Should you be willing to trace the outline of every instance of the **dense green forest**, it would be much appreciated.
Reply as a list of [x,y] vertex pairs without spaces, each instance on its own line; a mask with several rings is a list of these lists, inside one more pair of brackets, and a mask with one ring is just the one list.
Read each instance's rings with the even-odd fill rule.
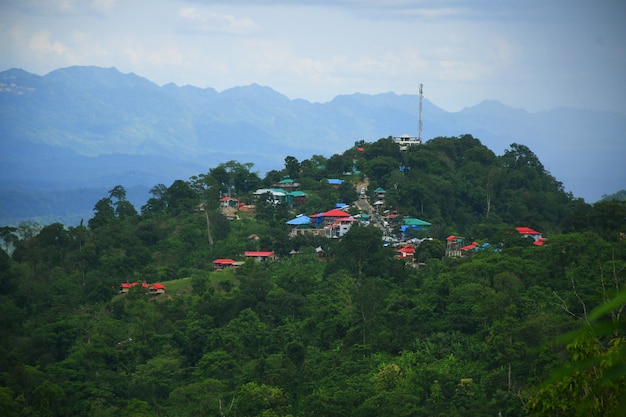
[[[0,414],[4,416],[316,416],[621,416],[626,404],[626,201],[607,200],[590,205],[566,192],[527,146],[514,143],[499,157],[470,135],[436,138],[402,152],[392,138],[357,143],[343,153],[325,157],[317,154],[302,162],[288,155],[283,166],[261,178],[250,163],[228,161],[192,178],[154,186],[147,204],[137,209],[126,198],[125,188],[117,186],[95,203],[93,217],[78,226],[24,224],[1,228],[0,275]],[[369,199],[377,188],[386,189],[385,210],[397,216],[412,216],[432,223],[429,232],[416,233],[424,241],[416,247],[415,263],[399,259],[394,247],[383,245],[383,230],[374,226],[354,226],[341,239],[329,239],[308,233],[291,237],[286,222],[299,214],[315,214],[359,199],[356,185],[366,182]],[[276,204],[252,195],[257,189],[270,187],[288,175],[308,194],[302,205]],[[447,235],[464,236],[467,242],[490,243],[485,249],[460,257],[444,256]],[[219,200],[227,194],[256,207],[229,221],[220,209]],[[165,283],[167,293],[150,297],[140,285],[118,295],[120,282]],[[541,247],[514,232],[517,226],[533,227],[546,238]],[[213,261],[224,257],[243,262],[239,268],[213,272]],[[244,251],[273,251],[278,259],[261,262],[243,258]],[[343,179],[341,186],[333,187],[327,179]]]

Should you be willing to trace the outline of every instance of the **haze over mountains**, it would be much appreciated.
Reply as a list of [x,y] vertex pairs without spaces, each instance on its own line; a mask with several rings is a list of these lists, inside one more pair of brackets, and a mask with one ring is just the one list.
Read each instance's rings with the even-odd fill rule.
[[[360,140],[372,142],[384,137],[417,133],[418,113],[418,95],[399,95],[392,93],[373,95],[358,94],[339,96],[327,103],[313,103],[303,100],[292,100],[269,88],[254,84],[222,91],[170,84],[159,86],[135,74],[123,74],[113,68],[69,67],[39,76],[15,68],[0,73],[0,224],[41,217],[51,220],[88,217],[96,201],[115,185],[124,185],[137,208],[146,201],[148,189],[159,183],[169,184],[176,179],[187,179],[226,161],[252,162],[260,173],[284,167],[284,156],[291,155],[301,160],[316,154],[327,156],[341,152]],[[626,114],[565,108],[533,113],[508,107],[496,101],[487,101],[455,113],[446,112],[426,98],[423,103],[423,139],[470,133],[499,155],[513,142],[527,145],[567,190],[589,202],[626,187],[626,170],[624,163],[626,152]],[[16,207],[22,207],[20,217],[15,215]]]

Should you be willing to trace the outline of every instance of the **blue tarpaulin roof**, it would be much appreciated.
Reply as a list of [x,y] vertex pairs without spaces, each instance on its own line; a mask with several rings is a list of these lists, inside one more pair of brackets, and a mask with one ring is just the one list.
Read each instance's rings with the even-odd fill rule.
[[310,219],[308,216],[304,216],[303,214],[303,216],[299,216],[286,222],[286,224],[291,225],[305,225],[310,223]]

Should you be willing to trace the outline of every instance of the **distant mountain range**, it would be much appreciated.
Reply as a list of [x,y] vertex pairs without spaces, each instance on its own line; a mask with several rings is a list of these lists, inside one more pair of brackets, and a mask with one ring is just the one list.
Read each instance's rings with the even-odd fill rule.
[[[54,200],[68,211],[62,218],[89,217],[95,199],[68,207],[58,195],[84,194],[92,198],[91,190],[102,196],[117,183],[137,190],[135,205],[143,204],[149,188],[159,183],[170,185],[174,179],[187,179],[226,161],[253,162],[262,177],[267,170],[283,168],[285,156],[291,155],[301,160],[316,154],[330,156],[351,147],[358,140],[373,142],[384,137],[418,133],[418,96],[389,93],[376,95],[355,94],[339,96],[327,103],[312,103],[301,99],[291,100],[270,88],[254,84],[222,91],[170,84],[160,86],[134,74],[123,74],[114,68],[69,67],[40,76],[15,68],[0,73],[0,224],[33,218],[56,219]],[[626,137],[626,114],[564,108],[535,113],[514,109],[495,101],[486,101],[458,112],[447,112],[426,99],[423,103],[423,139],[471,134],[499,155],[513,142],[526,145],[537,154],[547,169],[573,194],[590,202],[626,187]],[[15,204],[26,207],[16,217]]]

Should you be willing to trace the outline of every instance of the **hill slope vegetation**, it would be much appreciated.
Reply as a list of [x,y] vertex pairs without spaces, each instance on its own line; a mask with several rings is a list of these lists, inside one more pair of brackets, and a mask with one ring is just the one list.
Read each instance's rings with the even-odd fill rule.
[[[359,144],[328,159],[316,154],[303,161],[287,155],[284,165],[261,178],[251,170],[252,164],[229,161],[188,179],[155,185],[146,204],[138,210],[129,201],[123,186],[116,186],[95,203],[93,218],[78,226],[21,224],[18,228],[2,227],[4,250],[0,251],[1,316],[0,408],[5,416],[192,416],[205,415],[228,416],[520,416],[524,415],[617,416],[626,396],[624,317],[626,273],[626,203],[612,200],[590,205],[566,192],[529,148],[515,143],[500,157],[469,135],[437,138],[402,153],[390,137]],[[299,214],[315,214],[358,199],[356,184],[368,182],[365,196],[374,202],[379,187],[387,192],[380,215],[389,221],[415,216],[432,224],[430,230],[415,230],[415,263],[399,258],[394,245],[383,245],[383,231],[372,224],[355,225],[339,240],[305,233],[292,236],[286,222]],[[271,187],[287,175],[308,195],[303,205],[276,204],[253,196],[257,189]],[[491,243],[462,257],[444,256],[447,235],[464,236],[467,242]],[[143,282],[172,284],[172,293],[151,297],[140,284],[119,296],[120,282]],[[224,194],[255,207],[254,211],[239,210],[237,219],[228,221],[218,206]],[[515,232],[518,225],[540,230],[547,239],[540,247]],[[242,262],[239,268],[213,272],[213,260],[227,258]],[[279,259],[261,262],[243,256],[246,251],[272,251]],[[401,236],[397,226],[389,225],[393,236]],[[348,209],[352,215],[363,214],[353,205]],[[336,189],[328,179],[344,180]]]

